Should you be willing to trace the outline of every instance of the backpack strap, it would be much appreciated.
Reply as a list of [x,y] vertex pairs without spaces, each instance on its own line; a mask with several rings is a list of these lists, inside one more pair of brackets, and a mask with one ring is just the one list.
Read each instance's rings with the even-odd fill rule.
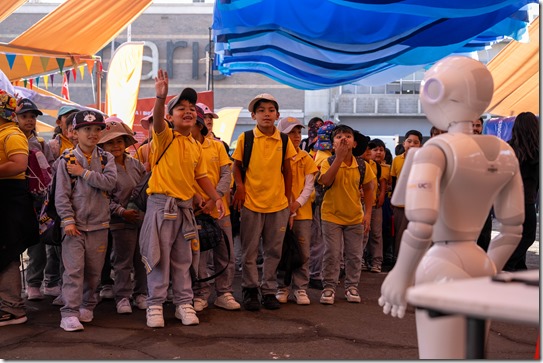
[[[247,170],[250,160],[252,152],[254,141],[254,134],[253,130],[249,130],[244,132],[245,136],[244,137],[244,148],[242,164],[243,168]],[[282,157],[281,164],[283,168],[287,148],[288,146],[288,135],[284,133],[280,132],[280,136],[282,141]]]
[[376,162],[375,165],[376,163],[377,173],[377,180],[379,183],[379,181],[381,177],[381,171],[382,169],[380,164]]

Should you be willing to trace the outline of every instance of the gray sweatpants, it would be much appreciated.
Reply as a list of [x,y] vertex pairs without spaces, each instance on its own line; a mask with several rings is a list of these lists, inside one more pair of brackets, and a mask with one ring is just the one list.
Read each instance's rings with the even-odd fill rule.
[[[228,253],[224,239],[217,247],[209,251],[200,252],[200,259],[198,277],[203,278],[210,276],[207,262],[211,252],[214,269],[213,273],[221,271],[228,262],[228,266],[225,271],[214,279],[217,296],[220,296],[228,292],[233,294],[233,283],[235,271],[235,255],[232,234],[232,227],[229,215],[217,220],[218,224],[226,235],[228,240],[227,242],[230,247],[230,257],[228,260]],[[210,290],[211,282],[198,282],[193,285],[194,296],[206,300],[210,297]]]
[[[281,257],[283,241],[290,212],[288,208],[272,213],[257,213],[243,207],[241,211],[241,220],[240,235],[242,251],[242,288],[255,288],[260,287],[260,291],[262,295],[277,293],[277,281],[276,277],[277,267]],[[259,242],[262,235],[263,255],[263,265],[261,282],[259,283],[259,275],[257,265]]]
[[26,315],[25,308],[25,303],[21,296],[22,283],[21,278],[21,273],[19,268],[21,263],[17,260],[9,263],[4,269],[0,271],[0,310],[13,315],[18,318]]
[[363,249],[367,251],[371,261],[370,265],[373,267],[381,267],[383,259],[383,246],[382,223],[382,208],[373,206],[370,224],[370,230],[368,234],[364,238],[364,242]]
[[362,248],[364,232],[364,228],[362,224],[348,225],[341,225],[326,221],[322,221],[322,227],[325,249],[324,251],[322,275],[324,288],[330,288],[335,291],[339,278],[340,268],[341,246],[341,241],[343,236],[344,255],[345,263],[345,290],[351,286],[358,287],[361,272]]
[[130,298],[134,291],[134,285],[131,277],[131,273],[134,269],[134,277],[143,280],[137,282],[141,287],[142,283],[146,287],[147,280],[146,279],[145,268],[140,258],[139,263],[133,257],[139,249],[138,244],[138,229],[123,228],[125,229],[119,229],[111,230],[113,243],[112,248],[112,267],[114,271],[114,290],[116,303],[125,298]]
[[313,213],[313,217],[311,225],[311,231],[310,254],[309,263],[310,279],[321,280],[322,262],[324,250],[324,245],[321,225],[320,206],[316,206]]
[[62,244],[62,258],[64,267],[62,294],[65,305],[60,308],[62,318],[73,316],[79,317],[79,308],[84,308],[92,311],[95,307],[98,301],[96,291],[100,281],[102,268],[104,263],[108,240],[108,229],[87,232],[81,231],[81,235],[77,236],[66,236]]

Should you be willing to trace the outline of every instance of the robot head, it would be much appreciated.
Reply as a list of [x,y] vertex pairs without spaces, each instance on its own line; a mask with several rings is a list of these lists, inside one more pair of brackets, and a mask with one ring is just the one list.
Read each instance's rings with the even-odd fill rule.
[[447,130],[452,122],[476,120],[486,110],[493,96],[493,79],[491,74],[481,62],[465,56],[451,56],[443,59],[432,66],[426,73],[421,85],[420,99],[423,110],[431,123],[440,130]]

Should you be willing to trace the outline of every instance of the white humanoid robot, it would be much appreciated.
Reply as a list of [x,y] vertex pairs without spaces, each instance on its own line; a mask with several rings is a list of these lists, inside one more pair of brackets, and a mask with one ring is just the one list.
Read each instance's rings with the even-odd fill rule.
[[[397,262],[382,284],[379,303],[384,313],[401,318],[405,315],[406,291],[410,285],[495,275],[501,270],[521,238],[524,209],[523,186],[517,159],[514,152],[509,145],[495,136],[485,135],[473,135],[472,120],[479,118],[489,105],[493,92],[493,80],[491,74],[482,63],[468,57],[452,56],[440,61],[427,71],[421,86],[420,98],[424,112],[433,125],[449,132],[432,138],[421,148],[409,153],[391,201],[393,205],[404,205],[409,225],[403,234]],[[416,310],[416,322],[419,356],[423,359],[461,359],[465,357],[465,319],[455,316],[431,318],[426,310]],[[496,219],[500,222],[499,233],[491,242],[487,254],[475,243],[492,206]]]

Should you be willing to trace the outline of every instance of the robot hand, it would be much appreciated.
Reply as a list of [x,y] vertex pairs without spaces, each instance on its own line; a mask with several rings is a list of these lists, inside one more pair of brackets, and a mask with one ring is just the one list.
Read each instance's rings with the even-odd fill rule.
[[404,318],[407,302],[405,297],[406,295],[406,291],[410,284],[408,284],[402,276],[397,276],[399,271],[393,269],[385,279],[381,287],[381,295],[378,301],[379,305],[383,307],[383,313],[388,314],[390,313],[392,317]]

